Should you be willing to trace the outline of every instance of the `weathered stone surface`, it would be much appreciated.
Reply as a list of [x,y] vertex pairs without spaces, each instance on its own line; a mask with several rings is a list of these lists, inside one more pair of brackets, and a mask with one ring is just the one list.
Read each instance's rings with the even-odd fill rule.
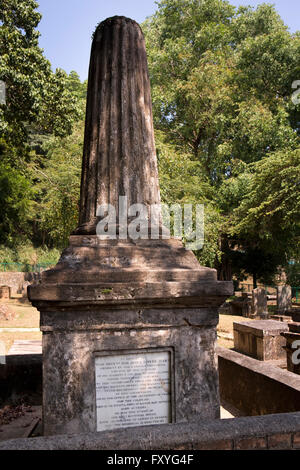
[[1,286],[0,289],[0,299],[6,299],[6,300],[11,298],[11,288],[8,286]]
[[285,322],[288,323],[292,321],[292,317],[287,315],[271,315],[269,318],[272,320]]
[[271,320],[264,320],[260,321],[240,322],[233,322],[234,332],[234,346],[237,351],[248,355],[262,361],[274,360],[278,360],[285,357],[285,352],[283,348],[285,346],[285,342],[281,335],[281,333],[288,331],[288,325],[283,322],[279,322]]
[[259,437],[261,438],[255,437],[251,437],[253,438],[248,438],[239,440],[237,441],[235,446],[235,450],[262,450],[267,449],[267,439],[264,437]]
[[267,314],[268,312],[267,301],[267,297],[265,289],[261,288],[257,288],[253,290],[252,295],[252,316],[256,317],[257,316],[263,316]]
[[250,317],[252,312],[251,303],[249,300],[248,296],[242,295],[239,299],[231,301],[228,305],[231,307],[231,315],[237,315],[239,316]]
[[185,249],[180,241],[163,238],[162,229],[158,240],[123,240],[119,233],[120,221],[116,221],[118,238],[114,240],[104,240],[96,237],[97,205],[110,203],[118,209],[118,197],[124,195],[128,196],[128,204],[142,203],[149,207],[160,202],[151,108],[150,87],[144,41],[140,28],[134,21],[121,17],[108,19],[98,27],[94,37],[91,57],[81,191],[81,201],[79,226],[55,268],[43,273],[41,280],[28,288],[29,298],[41,313],[41,328],[43,332],[43,410],[45,434],[92,432],[96,429],[95,367],[94,360],[97,353],[136,351],[138,353],[146,349],[165,348],[173,351],[173,368],[170,375],[174,385],[172,394],[173,422],[183,422],[219,418],[219,401],[217,363],[215,351],[218,308],[233,292],[232,282],[218,282],[215,270],[201,267],[193,253]]
[[285,323],[271,320],[258,320],[260,321],[233,322],[234,328],[239,330],[239,331],[252,333],[254,335],[258,337],[262,337],[272,335],[277,335],[284,331],[288,331],[288,327]]
[[189,304],[205,306],[220,306],[233,291],[232,282],[218,282],[216,278],[216,270],[201,267],[193,253],[185,249],[179,240],[141,240],[137,243],[131,240],[126,242],[118,240],[102,241],[96,236],[88,237],[70,237],[70,247],[64,251],[60,260],[54,269],[46,271],[42,274],[41,283],[32,285],[28,288],[28,295],[34,305],[42,301],[65,302],[76,304],[82,304],[95,302],[102,305],[120,305],[138,303],[183,304]]
[[278,312],[279,314],[283,314],[291,309],[292,305],[292,290],[290,286],[286,285],[282,286],[278,286],[277,289],[277,306]]
[[215,308],[192,308],[182,307],[154,308],[154,306],[145,306],[139,309],[105,308],[101,308],[96,305],[87,307],[83,307],[76,309],[69,305],[64,307],[43,305],[41,315],[40,327],[42,331],[80,331],[107,330],[119,328],[129,328],[134,327],[135,329],[152,328],[161,328],[191,326],[211,326],[216,327],[218,322],[218,315]]

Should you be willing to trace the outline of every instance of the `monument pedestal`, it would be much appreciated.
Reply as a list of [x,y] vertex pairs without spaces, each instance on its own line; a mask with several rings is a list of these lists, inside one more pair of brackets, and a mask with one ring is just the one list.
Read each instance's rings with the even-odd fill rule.
[[192,252],[187,251],[178,240],[136,241],[100,241],[97,236],[72,236],[68,247],[55,268],[42,274],[42,282],[29,287],[29,298],[41,313],[41,329],[43,333],[43,415],[45,435],[92,432],[141,425],[195,421],[219,418],[219,398],[217,360],[215,352],[218,309],[233,292],[232,282],[217,282],[215,270],[201,267]]

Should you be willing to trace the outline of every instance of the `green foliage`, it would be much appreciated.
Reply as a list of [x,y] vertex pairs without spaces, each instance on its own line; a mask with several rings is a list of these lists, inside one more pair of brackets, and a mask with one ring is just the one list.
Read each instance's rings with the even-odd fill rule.
[[170,206],[173,204],[205,204],[205,244],[203,249],[195,254],[201,263],[208,266],[213,266],[216,259],[220,258],[221,253],[218,246],[218,237],[221,218],[215,205],[211,203],[212,195],[211,188],[206,178],[201,170],[201,166],[199,162],[192,159],[190,155],[177,152],[175,147],[166,141],[164,133],[160,131],[156,131],[156,145],[159,167],[159,171],[161,194],[162,202]]
[[300,235],[299,229],[300,199],[300,148],[293,150],[278,151],[253,164],[248,166],[248,187],[244,197],[242,197],[238,208],[234,210],[234,223],[232,229],[232,233],[240,235],[252,233],[257,235],[261,238],[272,239],[278,243],[284,232]]
[[86,82],[82,84],[77,73],[73,71],[68,75],[62,70],[58,69],[53,74],[50,62],[46,59],[38,45],[39,33],[37,29],[41,16],[36,10],[38,4],[32,0],[2,0],[0,7],[0,79],[6,83],[6,104],[0,106],[0,202],[1,206],[0,243],[5,243],[11,246],[23,240],[29,239],[35,243],[43,245],[47,242],[51,247],[56,242],[60,247],[65,241],[66,233],[75,221],[77,210],[78,177],[80,169],[79,155],[81,151],[79,144],[75,159],[73,159],[74,149],[65,139],[72,134],[74,124],[80,120],[80,126],[83,126],[83,121],[86,93]]
[[86,99],[87,93],[87,80],[86,80],[82,83],[79,76],[76,71],[71,71],[69,75],[70,76],[66,76],[66,84],[67,88],[71,94],[79,100],[83,100],[84,104]]
[[[205,246],[195,254],[203,265],[218,267],[219,279],[246,278],[250,273],[256,281],[272,283],[279,266],[286,270],[289,283],[296,284],[299,262],[292,266],[287,263],[291,259],[299,260],[300,106],[291,103],[292,83],[300,78],[300,33],[291,35],[272,5],[262,4],[255,9],[248,7],[235,8],[226,0],[161,0],[158,4],[158,11],[144,23],[151,83],[162,201],[170,205],[188,203],[205,205]],[[0,106],[0,201],[3,215],[0,225],[0,259],[21,260],[25,263],[56,261],[60,249],[66,245],[68,237],[77,224],[85,108],[87,82],[82,83],[74,70],[68,76],[62,69],[53,73],[38,44],[38,27],[40,16],[33,0],[2,0],[0,8],[0,80],[6,81],[8,106]]]

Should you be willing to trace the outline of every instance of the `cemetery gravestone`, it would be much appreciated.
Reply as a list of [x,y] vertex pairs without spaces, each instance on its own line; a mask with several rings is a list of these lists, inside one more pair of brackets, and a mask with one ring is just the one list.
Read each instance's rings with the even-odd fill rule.
[[123,17],[113,17],[101,23],[94,34],[89,73],[79,226],[71,236],[68,248],[63,253],[56,267],[43,273],[41,281],[28,287],[29,300],[40,310],[43,336],[43,415],[45,435],[92,432],[124,427],[162,423],[187,422],[220,418],[217,360],[215,349],[217,335],[218,309],[233,292],[232,282],[218,282],[215,270],[201,267],[193,253],[185,249],[180,240],[163,238],[163,228],[160,215],[156,218],[159,236],[154,239],[134,239],[124,236],[124,220],[116,219],[115,227],[116,239],[97,236],[97,228],[102,216],[98,211],[99,205],[108,204],[118,208],[121,195],[128,197],[128,205],[143,203],[148,209],[154,204],[160,207],[160,196],[154,138],[149,76],[143,35],[138,23]]
[[291,310],[292,306],[292,290],[290,286],[286,285],[284,286],[278,286],[277,289],[277,309],[279,314],[283,314],[288,311]]

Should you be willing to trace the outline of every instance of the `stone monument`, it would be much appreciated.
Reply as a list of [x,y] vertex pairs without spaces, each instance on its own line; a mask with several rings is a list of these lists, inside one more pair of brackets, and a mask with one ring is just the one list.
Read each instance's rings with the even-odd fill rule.
[[45,435],[92,432],[141,425],[187,422],[219,418],[218,374],[215,347],[217,337],[218,309],[233,292],[232,282],[218,282],[215,270],[201,267],[193,253],[185,249],[180,240],[164,237],[160,214],[155,217],[157,228],[154,237],[129,238],[123,220],[117,218],[114,226],[116,239],[99,235],[98,228],[107,215],[98,208],[109,204],[117,208],[127,195],[128,206],[143,204],[148,210],[153,205],[160,207],[160,197],[153,128],[150,88],[144,38],[138,23],[123,17],[113,17],[101,23],[94,34],[90,63],[82,176],[79,226],[71,236],[69,244],[55,268],[43,273],[41,281],[30,286],[28,290],[30,300],[40,311],[43,336],[43,419]]

